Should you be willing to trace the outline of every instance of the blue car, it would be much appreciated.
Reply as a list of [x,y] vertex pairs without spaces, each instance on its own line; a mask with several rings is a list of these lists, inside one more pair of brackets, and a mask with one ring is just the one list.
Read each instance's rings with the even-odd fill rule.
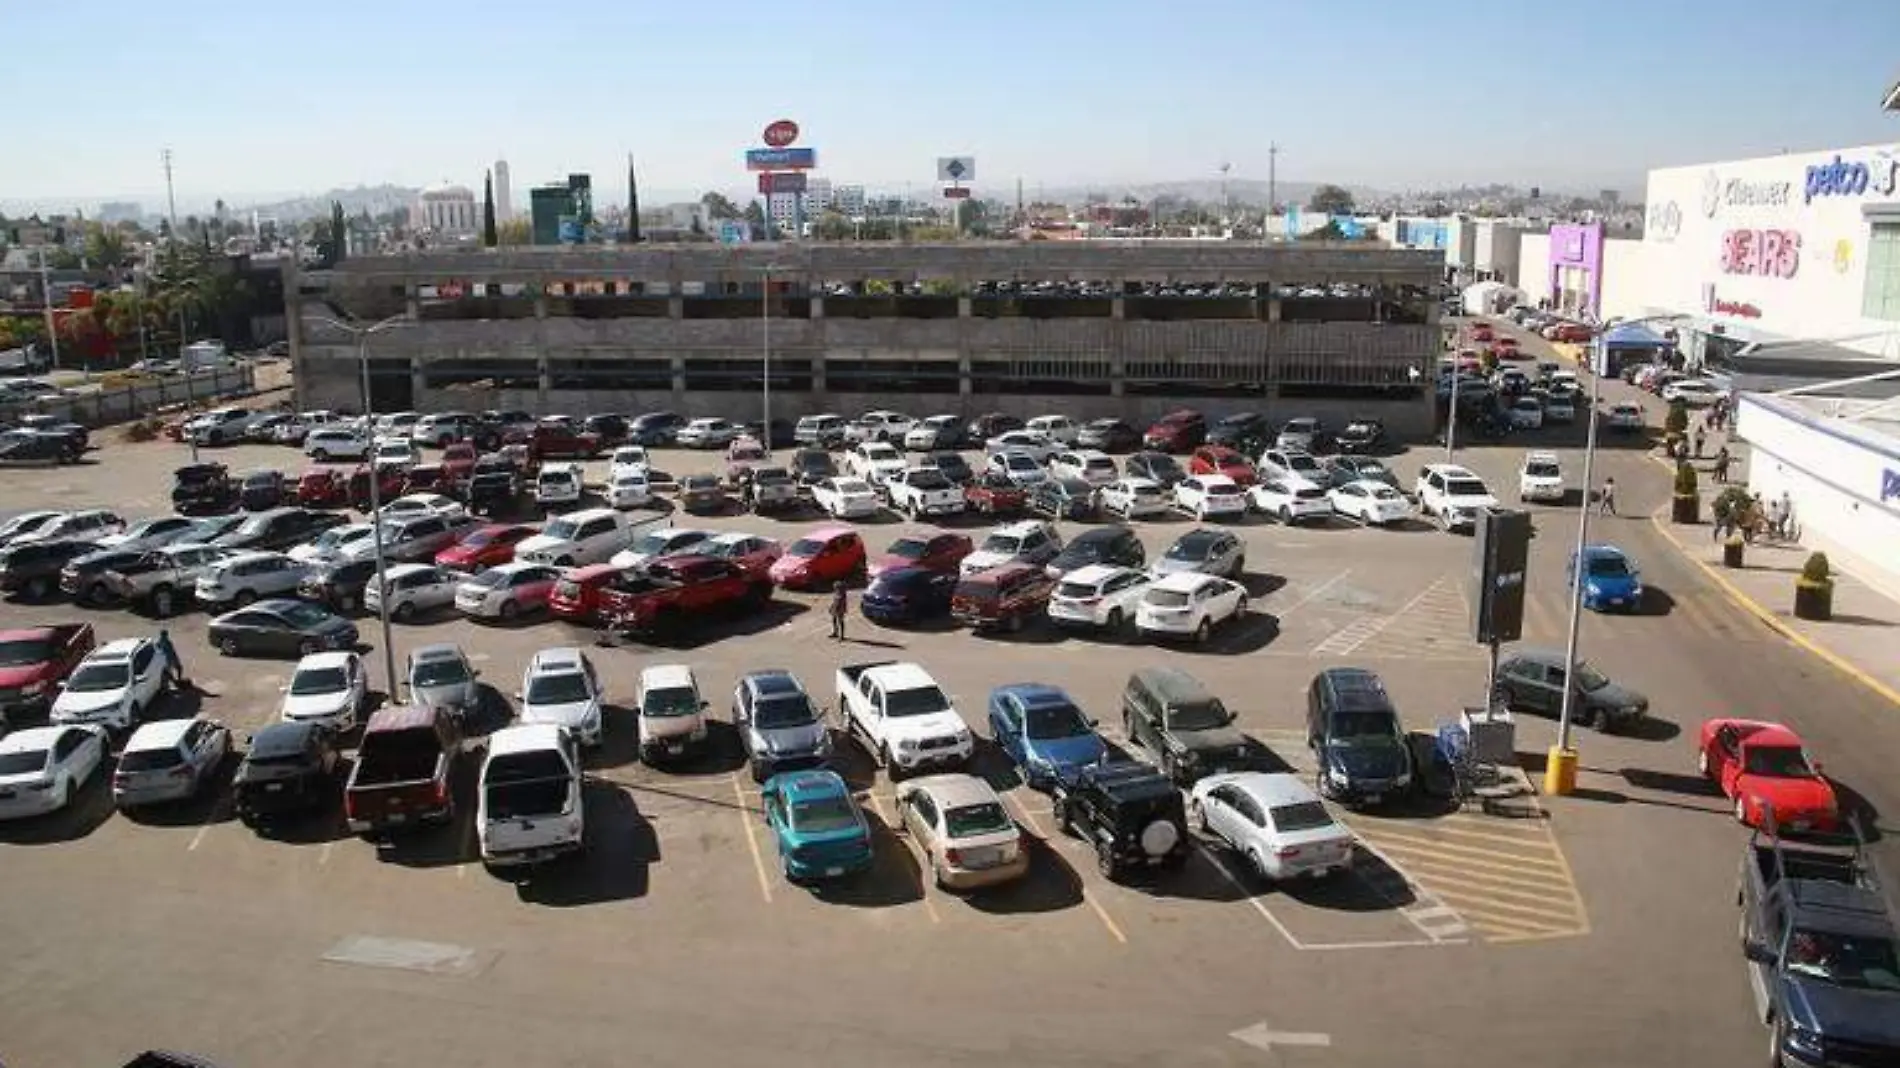
[[956,574],[911,567],[902,567],[879,573],[859,598],[860,609],[865,618],[880,623],[909,624],[947,616],[950,610],[951,598],[958,581]]
[[992,736],[1018,769],[1026,783],[1036,789],[1050,789],[1057,781],[1073,781],[1079,769],[1102,761],[1108,752],[1106,743],[1095,730],[1095,721],[1087,717],[1062,689],[1044,684],[1022,683],[1003,686],[993,691],[988,702],[988,715]]
[[835,772],[823,769],[788,772],[773,776],[763,785],[763,808],[766,821],[773,834],[780,863],[788,882],[840,878],[870,869],[874,858],[870,828],[845,781]]
[[[1639,571],[1634,561],[1621,550],[1611,545],[1585,546],[1582,555],[1585,564],[1581,594],[1585,609],[1602,612],[1617,611],[1634,611],[1641,606],[1644,593]],[[1566,571],[1566,583],[1574,587],[1576,582],[1577,557],[1573,554]]]

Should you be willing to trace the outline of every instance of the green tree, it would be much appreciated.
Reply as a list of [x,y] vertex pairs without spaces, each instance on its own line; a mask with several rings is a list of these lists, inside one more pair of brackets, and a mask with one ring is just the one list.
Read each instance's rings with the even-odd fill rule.
[[121,269],[129,264],[129,247],[125,233],[117,228],[104,226],[96,222],[87,223],[84,243],[86,260],[95,268],[110,270]]
[[497,244],[502,247],[517,247],[530,245],[532,238],[532,228],[530,219],[517,217],[499,225],[497,232]]
[[713,220],[728,220],[741,218],[744,214],[727,196],[717,192],[706,192],[700,200]]
[[1330,214],[1351,214],[1354,208],[1354,200],[1352,194],[1343,187],[1332,184],[1322,184],[1314,190],[1308,204],[1308,210]]
[[747,203],[743,212],[743,217],[756,231],[770,236],[766,226],[767,221],[762,207],[759,201],[754,200]]
[[838,241],[850,239],[854,234],[854,227],[850,220],[838,211],[826,211],[814,223],[814,235],[817,240],[830,241]]
[[482,233],[484,247],[495,248],[498,243],[496,212],[492,174],[486,174],[484,181],[484,191]]
[[1346,236],[1335,220],[1329,219],[1323,226],[1307,234],[1302,235],[1301,240],[1330,241],[1339,241],[1346,240]]

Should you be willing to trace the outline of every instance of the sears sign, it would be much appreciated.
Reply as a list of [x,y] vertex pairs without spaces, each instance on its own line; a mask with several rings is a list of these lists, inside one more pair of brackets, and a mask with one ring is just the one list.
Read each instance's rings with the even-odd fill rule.
[[1837,153],[1830,162],[1806,167],[1804,195],[1806,203],[1812,203],[1817,197],[1874,195],[1884,197],[1892,196],[1900,185],[1900,160],[1890,152],[1881,152],[1869,161],[1848,161]]

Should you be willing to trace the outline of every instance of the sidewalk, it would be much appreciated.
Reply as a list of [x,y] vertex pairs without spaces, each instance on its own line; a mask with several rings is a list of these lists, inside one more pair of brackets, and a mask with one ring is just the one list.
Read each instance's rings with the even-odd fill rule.
[[1656,529],[1736,603],[1796,644],[1900,707],[1900,655],[1900,604],[1848,575],[1836,571],[1832,619],[1823,623],[1793,617],[1794,583],[1811,551],[1799,546],[1752,544],[1745,549],[1745,567],[1731,570],[1721,564],[1721,544],[1713,540],[1710,525],[1678,526],[1669,521],[1665,510],[1651,517]]

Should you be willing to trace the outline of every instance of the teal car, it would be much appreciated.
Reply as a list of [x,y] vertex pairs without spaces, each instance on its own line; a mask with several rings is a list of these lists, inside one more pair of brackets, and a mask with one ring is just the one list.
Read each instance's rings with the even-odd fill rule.
[[845,781],[835,771],[816,769],[788,772],[770,777],[763,786],[764,817],[774,836],[782,870],[791,882],[840,878],[869,869],[874,859],[870,828]]

